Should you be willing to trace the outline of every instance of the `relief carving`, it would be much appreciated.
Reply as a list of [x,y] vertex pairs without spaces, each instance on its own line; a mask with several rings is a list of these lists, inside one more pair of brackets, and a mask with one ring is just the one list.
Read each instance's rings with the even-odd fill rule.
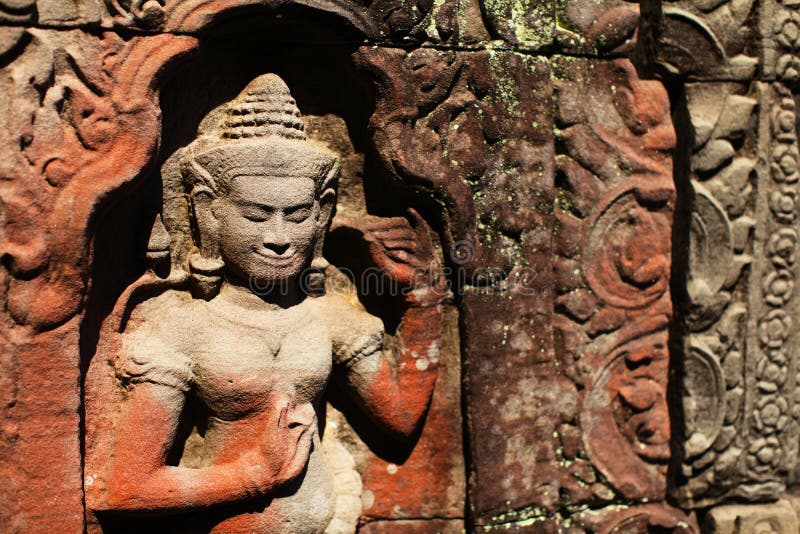
[[753,78],[758,66],[758,59],[753,50],[756,31],[752,24],[753,13],[756,9],[756,0],[679,0],[664,2],[659,12],[651,10],[643,22],[647,47],[650,60],[663,66],[671,73],[689,77],[693,79],[726,80],[747,80]]
[[800,80],[800,36],[798,32],[800,28],[800,13],[796,4],[790,1],[762,0],[759,7],[760,15],[761,45],[764,76],[768,80],[776,80],[790,83],[794,83]]
[[734,147],[748,146],[748,133],[752,115],[758,108],[756,99],[742,94],[741,84],[709,83],[686,85],[688,111],[695,133],[691,148],[690,185],[693,191],[691,219],[689,234],[686,282],[688,300],[682,313],[688,330],[683,340],[683,357],[680,386],[683,400],[683,463],[676,493],[682,502],[696,506],[713,502],[738,484],[737,478],[747,443],[742,438],[745,380],[744,358],[746,342],[747,302],[746,295],[751,282],[745,274],[752,260],[755,195],[755,162],[743,149]]
[[[436,377],[442,321],[441,294],[427,282],[438,278],[428,227],[419,216],[353,223],[366,238],[374,261],[407,295],[401,330],[406,343],[396,351],[385,345],[382,320],[366,312],[353,295],[330,290],[327,280],[337,272],[322,256],[322,243],[335,210],[339,160],[332,151],[307,139],[300,114],[282,79],[270,74],[255,79],[235,100],[211,112],[200,126],[198,138],[169,159],[163,168],[164,207],[151,238],[150,258],[160,260],[168,233],[170,269],[161,277],[152,269],[126,291],[106,327],[105,337],[87,377],[87,502],[105,529],[128,514],[164,514],[184,527],[288,532],[320,532],[352,523],[353,512],[336,508],[351,501],[347,488],[337,496],[334,479],[321,448],[321,418],[327,384],[334,379],[376,425],[395,439],[406,440],[415,434],[429,403]],[[346,462],[334,472],[350,487]],[[192,515],[169,517],[190,510]]]
[[[299,0],[291,4],[337,16],[362,43],[354,63],[375,82],[375,108],[364,143],[373,145],[372,162],[440,228],[457,299],[463,348],[466,431],[471,444],[469,524],[479,530],[536,527],[591,532],[696,532],[691,516],[665,502],[671,433],[667,389],[673,301],[681,303],[680,428],[675,496],[683,508],[705,508],[729,498],[764,500],[777,497],[796,462],[800,416],[796,354],[798,156],[794,97],[786,85],[800,81],[800,21],[794,1],[688,0],[640,4],[625,1],[503,2]],[[154,223],[147,252],[150,270],[127,289],[107,322],[86,379],[86,489],[91,532],[128,522],[194,529],[352,532],[361,520],[363,532],[460,528],[464,511],[457,504],[433,521],[403,518],[414,497],[370,507],[369,483],[405,467],[378,460],[362,471],[323,415],[329,382],[342,385],[385,435],[402,440],[417,437],[436,379],[443,318],[440,289],[419,281],[437,279],[440,271],[427,223],[419,216],[339,220],[365,243],[371,262],[405,290],[398,336],[384,338],[380,319],[364,310],[352,286],[341,296],[330,285],[343,277],[321,254],[336,202],[336,154],[306,138],[303,123],[283,81],[267,75],[205,120],[196,141],[174,154],[163,167],[163,210]],[[72,475],[81,472],[79,429],[81,365],[77,346],[97,214],[136,184],[157,155],[161,128],[158,86],[171,61],[196,48],[205,30],[233,8],[276,7],[272,0],[0,0],[0,51],[9,112],[0,131],[3,217],[4,282],[10,349],[2,351],[12,370],[0,382],[3,414],[11,413],[0,444],[23,460],[44,438],[13,446],[53,414],[71,438]],[[675,139],[665,90],[622,58],[633,53],[641,30],[654,63],[683,78],[691,133],[677,176],[691,208],[676,218],[672,161]],[[718,507],[701,516],[714,532],[795,532],[794,514],[782,503],[726,512]],[[673,230],[685,224],[686,295],[674,296]],[[24,396],[43,368],[58,400],[50,412]],[[23,27],[35,23],[125,29],[119,33]],[[71,482],[72,513],[80,516],[80,480]],[[18,473],[9,492],[27,493]],[[575,57],[539,58],[557,49]],[[780,81],[772,85],[750,81],[756,75]],[[757,17],[763,46],[753,44]],[[29,502],[48,491],[31,487]],[[26,424],[30,412],[44,417]]]
[[[704,507],[735,497],[761,501],[779,495],[796,460],[798,435],[795,360],[792,347],[795,283],[797,151],[793,97],[783,85],[755,83],[750,86],[734,83],[712,82],[686,85],[688,111],[695,133],[690,175],[693,192],[687,280],[688,301],[684,316],[688,331],[684,338],[682,377],[684,445],[681,472],[676,481],[675,494],[683,506]],[[752,151],[769,155],[764,168],[758,165]],[[758,130],[752,129],[753,117],[758,117]]]
[[769,178],[764,180],[760,194],[769,209],[759,220],[764,235],[769,235],[766,253],[760,264],[761,290],[760,298],[751,304],[758,345],[749,372],[748,386],[758,392],[748,408],[752,434],[758,437],[751,444],[747,452],[748,475],[753,481],[765,485],[768,490],[774,484],[783,485],[787,473],[793,470],[797,460],[800,414],[800,392],[797,388],[797,371],[796,336],[793,321],[798,309],[798,300],[794,292],[794,283],[797,271],[793,252],[784,247],[791,247],[796,237],[797,225],[798,153],[796,127],[795,103],[791,92],[782,84],[777,83],[761,88],[770,105],[770,109],[763,119],[763,128],[768,129],[764,138],[769,140]]
[[[575,461],[584,463],[586,473],[578,479],[593,482],[590,493],[565,482],[574,503],[589,502],[595,506],[617,502],[656,502],[665,500],[665,476],[670,453],[670,425],[667,407],[667,327],[671,309],[668,284],[671,256],[669,235],[674,201],[670,154],[675,140],[664,89],[658,82],[640,80],[630,62],[559,58],[554,67],[558,99],[556,133],[560,149],[557,154],[555,259],[556,356],[578,392],[577,422],[583,439]],[[644,513],[635,520],[612,521],[613,514],[604,516],[600,532],[612,525],[649,524]],[[562,427],[563,454],[570,465],[572,457],[567,457],[567,427]],[[668,507],[654,505],[660,512],[669,516]],[[592,87],[591,100],[583,92],[585,87]]]

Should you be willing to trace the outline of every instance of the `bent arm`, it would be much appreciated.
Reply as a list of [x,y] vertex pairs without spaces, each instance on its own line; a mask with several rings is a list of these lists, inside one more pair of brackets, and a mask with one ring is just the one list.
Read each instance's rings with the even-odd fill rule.
[[166,459],[176,437],[178,425],[185,401],[185,393],[175,388],[159,384],[141,383],[132,387],[123,405],[114,436],[113,456],[110,461],[105,497],[97,500],[105,510],[133,512],[166,513],[243,500],[260,493],[257,482],[262,467],[244,454],[234,462],[197,469],[167,466]]
[[429,306],[412,306],[407,309],[398,331],[401,341],[399,349],[394,352],[394,365],[381,350],[356,357],[344,364],[341,375],[347,390],[370,418],[385,431],[406,440],[415,434],[428,408],[436,381],[442,325],[443,307],[438,304]]

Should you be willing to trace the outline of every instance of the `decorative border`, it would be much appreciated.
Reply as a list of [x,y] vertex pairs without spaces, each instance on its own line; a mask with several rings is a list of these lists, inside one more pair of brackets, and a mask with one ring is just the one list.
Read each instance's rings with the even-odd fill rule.
[[795,104],[790,90],[781,83],[775,83],[768,89],[770,102],[775,102],[769,114],[769,180],[764,180],[762,198],[769,210],[763,210],[764,268],[761,274],[761,289],[757,328],[754,333],[758,344],[750,348],[758,355],[750,358],[752,407],[750,418],[750,429],[753,434],[746,456],[747,475],[754,481],[783,480],[787,472],[792,471],[796,462],[800,416],[800,393],[797,389],[796,334],[793,329],[794,317],[800,309],[800,303],[795,290],[798,267],[796,256],[798,241],[798,203],[799,183]]

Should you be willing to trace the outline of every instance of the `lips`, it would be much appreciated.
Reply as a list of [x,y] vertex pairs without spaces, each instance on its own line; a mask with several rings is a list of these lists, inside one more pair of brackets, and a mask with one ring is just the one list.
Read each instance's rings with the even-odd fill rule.
[[254,250],[254,253],[268,261],[272,265],[281,267],[291,265],[294,261],[296,255],[297,254],[293,253],[287,256],[280,256],[267,252],[263,252],[259,250]]

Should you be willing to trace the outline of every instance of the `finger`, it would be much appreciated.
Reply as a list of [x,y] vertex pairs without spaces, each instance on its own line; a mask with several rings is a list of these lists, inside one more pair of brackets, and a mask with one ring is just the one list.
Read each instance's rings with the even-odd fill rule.
[[281,408],[278,419],[278,428],[288,428],[288,416],[289,408],[288,403]]
[[297,447],[293,456],[289,462],[289,465],[287,470],[292,478],[298,476],[303,470],[308,462],[310,456],[313,434],[309,433],[302,437]]
[[422,216],[417,211],[412,208],[409,208],[407,213],[412,227],[413,227],[417,241],[424,248],[421,250],[432,251],[432,241],[429,226]]
[[399,249],[386,249],[385,255],[396,262],[415,267],[422,268],[426,267],[427,263],[423,260],[405,250]]
[[408,227],[408,221],[402,217],[391,217],[387,218],[383,218],[377,221],[369,223],[365,225],[366,230],[371,231],[378,231],[396,228]]
[[404,240],[388,240],[383,242],[383,244],[386,249],[401,250],[405,250],[410,253],[412,253],[416,250],[417,246],[416,242],[412,240],[402,239]]
[[[291,459],[307,456],[311,446],[314,434],[314,429],[311,427],[306,427],[300,430],[291,442],[290,449]],[[291,449],[293,444],[293,450]]]
[[407,252],[403,250],[390,249],[386,251],[386,256],[398,262],[405,264],[409,262],[409,259],[414,257]]
[[413,208],[408,208],[407,212],[407,217],[410,224],[412,228],[417,229],[421,228],[427,230],[427,224],[424,218]]
[[417,238],[417,234],[411,229],[406,227],[404,228],[397,228],[372,232],[372,235],[382,240],[393,239],[401,239],[414,240]]

